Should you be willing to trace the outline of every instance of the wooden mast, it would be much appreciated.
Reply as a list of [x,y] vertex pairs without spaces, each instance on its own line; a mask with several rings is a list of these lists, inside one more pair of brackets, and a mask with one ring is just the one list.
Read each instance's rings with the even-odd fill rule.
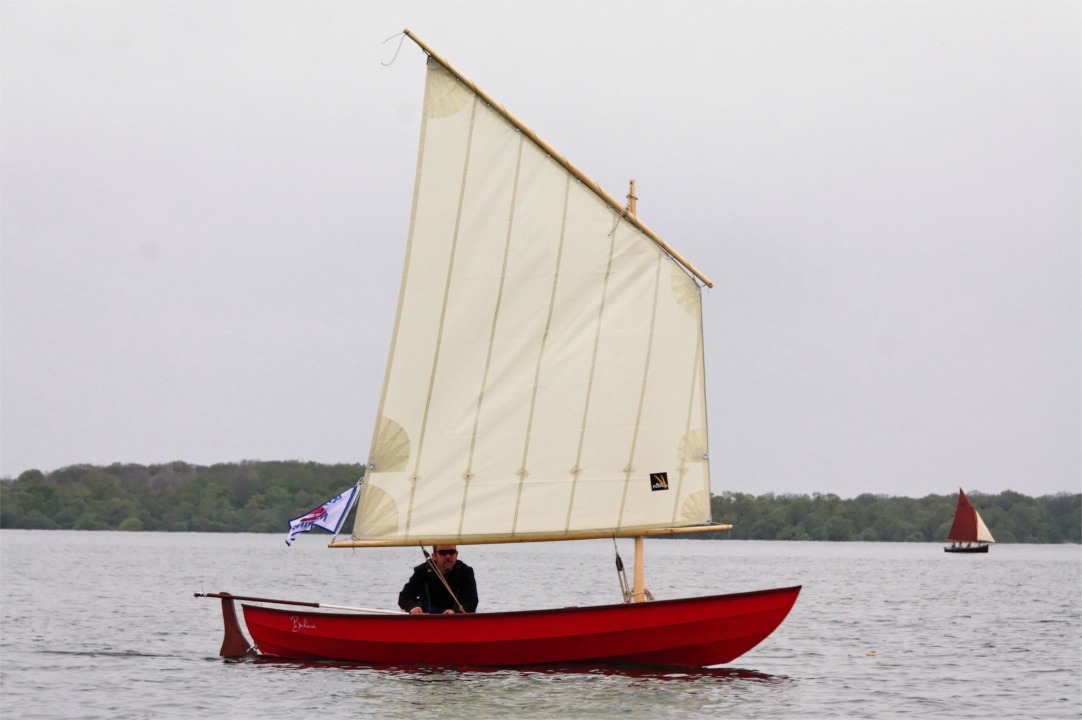
[[[636,535],[634,539],[634,562],[632,596],[632,602],[638,603],[646,600],[645,592],[644,565],[644,536]],[[629,184],[629,191],[627,197],[627,214],[630,218],[635,219],[637,207],[636,182],[632,178]]]

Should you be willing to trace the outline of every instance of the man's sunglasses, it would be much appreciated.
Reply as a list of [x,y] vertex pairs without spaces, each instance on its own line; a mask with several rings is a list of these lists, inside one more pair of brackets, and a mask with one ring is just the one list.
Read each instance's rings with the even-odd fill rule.
[[437,550],[436,554],[447,557],[448,556],[452,556],[458,553],[457,549],[445,549],[441,550]]

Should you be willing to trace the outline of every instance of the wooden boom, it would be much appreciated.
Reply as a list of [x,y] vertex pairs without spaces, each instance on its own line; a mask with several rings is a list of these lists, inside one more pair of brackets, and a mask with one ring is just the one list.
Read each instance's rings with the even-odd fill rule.
[[455,537],[415,537],[406,539],[378,540],[334,539],[328,545],[332,548],[396,547],[423,545],[462,544],[474,545],[577,540],[623,538],[633,538],[647,536],[662,536],[732,530],[731,524],[711,524],[697,526],[638,529],[623,531],[594,531],[572,532],[556,535],[549,533],[541,533],[484,537],[471,537],[467,542]]

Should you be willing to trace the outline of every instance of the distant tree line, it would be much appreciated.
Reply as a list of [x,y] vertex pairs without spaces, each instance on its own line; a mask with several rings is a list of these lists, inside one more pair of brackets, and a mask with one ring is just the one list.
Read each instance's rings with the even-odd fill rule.
[[[249,461],[200,467],[182,462],[154,465],[71,466],[47,474],[31,469],[15,479],[0,481],[0,528],[212,532],[286,532],[290,520],[349,488],[363,473],[363,465]],[[918,499],[866,494],[847,500],[832,494],[794,495],[727,493],[712,496],[712,515],[716,521],[733,524],[733,530],[716,536],[733,539],[945,542],[957,502],[957,495],[931,495]],[[1062,494],[1032,498],[1009,490],[997,495],[966,493],[999,542],[1051,543],[1082,542],[1082,494]]]
[[[748,494],[726,492],[712,497],[712,514],[714,519],[734,525],[731,538],[786,540],[939,542],[946,540],[957,506],[957,494],[928,496],[918,499],[864,493],[852,499],[843,499],[834,494],[752,496]],[[1082,543],[1082,494],[1061,494],[1033,498],[1010,490],[994,495],[967,491],[967,497],[980,514],[998,543]]]
[[105,467],[76,465],[45,474],[35,470],[24,472],[16,480],[0,482],[0,528],[206,532],[287,532],[289,521],[351,487],[363,473],[363,465],[324,465],[315,463],[251,461],[200,467],[182,462],[154,465],[115,464]]

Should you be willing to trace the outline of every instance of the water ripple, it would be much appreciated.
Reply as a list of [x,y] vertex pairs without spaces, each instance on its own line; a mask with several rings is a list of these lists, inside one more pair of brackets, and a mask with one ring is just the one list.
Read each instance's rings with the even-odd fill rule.
[[[221,640],[219,605],[191,598],[193,590],[205,587],[366,606],[392,606],[417,550],[343,552],[301,542],[287,551],[271,536],[3,531],[0,584],[4,630],[0,639],[0,716],[48,720],[61,718],[160,719],[201,717],[290,718],[318,714],[321,720],[344,718],[536,719],[617,717],[692,720],[722,717],[844,717],[981,718],[1020,713],[1029,719],[1082,717],[1082,564],[1078,547],[997,545],[985,558],[946,558],[937,545],[718,542],[681,540],[648,542],[647,586],[666,597],[802,584],[805,588],[791,615],[772,637],[739,660],[740,666],[698,670],[556,667],[509,669],[397,667],[377,668],[353,664],[223,660],[214,654]],[[610,542],[560,544],[555,550],[531,545],[466,549],[482,585],[482,610],[615,602],[617,597]],[[325,586],[326,578],[344,578],[346,585]]]

